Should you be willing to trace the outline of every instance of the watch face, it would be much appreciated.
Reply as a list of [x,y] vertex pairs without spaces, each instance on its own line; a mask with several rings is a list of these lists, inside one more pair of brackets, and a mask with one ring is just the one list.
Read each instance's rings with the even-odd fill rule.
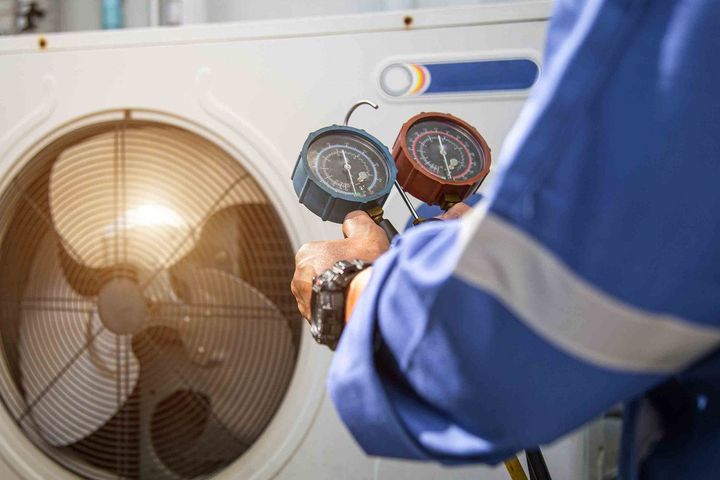
[[345,301],[344,289],[337,290],[336,280],[338,274],[331,269],[328,269],[317,277],[313,283],[311,303],[310,331],[316,342],[325,345],[334,350],[339,340],[342,331],[344,327]]
[[[310,321],[310,331],[314,339],[315,338],[318,342],[320,332],[320,328],[318,324],[317,324],[315,320]],[[313,318],[315,318],[315,315],[312,315]]]
[[359,260],[337,262],[332,268],[325,271],[314,279],[312,289],[311,306],[310,331],[317,342],[328,346],[334,351],[345,325],[346,288],[354,276],[371,264]]

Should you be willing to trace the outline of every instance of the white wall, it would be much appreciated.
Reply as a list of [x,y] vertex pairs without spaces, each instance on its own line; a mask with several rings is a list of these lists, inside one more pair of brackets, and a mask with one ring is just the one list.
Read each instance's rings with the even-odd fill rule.
[[361,0],[314,0],[310,1],[286,0],[240,0],[236,1],[216,0],[204,0],[207,8],[208,21],[212,22],[299,17],[326,15],[361,13],[377,11],[454,6],[483,3],[498,2],[505,2],[510,3],[515,0]]
[[60,31],[72,31],[95,30],[101,29],[101,0],[57,0],[58,5],[60,23],[59,28]]
[[8,34],[14,30],[14,26],[15,12],[14,14],[15,2],[12,0],[0,0],[0,35],[4,34]]
[[206,0],[209,21],[214,22],[255,19],[264,19],[298,17],[325,15],[360,13],[382,10],[386,9],[385,0],[366,0],[362,1],[342,0],[318,0],[308,1],[286,0],[244,0],[240,1]]
[[[379,11],[450,6],[495,2],[511,3],[517,0],[304,0],[123,0],[125,29],[167,24],[190,24],[255,20],[361,13]],[[36,0],[47,12],[46,18],[40,21],[39,32],[97,30],[102,28],[101,10],[102,0]],[[15,26],[14,18],[17,0],[0,0],[0,34],[11,33]],[[157,15],[150,15],[154,5]],[[19,0],[28,4],[30,0]]]

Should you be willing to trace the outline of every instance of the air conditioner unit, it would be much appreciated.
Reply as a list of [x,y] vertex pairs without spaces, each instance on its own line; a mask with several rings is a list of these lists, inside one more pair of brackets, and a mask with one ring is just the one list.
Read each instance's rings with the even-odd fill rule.
[[[289,178],[307,132],[341,120],[350,104],[365,97],[380,103],[379,111],[359,110],[352,121],[390,145],[403,121],[419,111],[448,111],[474,124],[497,153],[540,70],[549,2],[529,1],[461,8],[195,27],[10,37],[0,40],[0,394],[0,475],[4,478],[363,478],[461,478],[506,479],[505,470],[480,466],[449,469],[433,465],[366,457],[343,427],[326,396],[324,387],[331,352],[314,344],[297,313],[289,288],[295,250],[305,241],[339,237],[338,225],[323,223],[299,205]],[[546,449],[550,468],[561,478],[588,478],[598,437],[584,430]],[[391,196],[385,210],[398,226],[408,217],[401,202]],[[502,68],[521,61],[535,69],[523,82]]]

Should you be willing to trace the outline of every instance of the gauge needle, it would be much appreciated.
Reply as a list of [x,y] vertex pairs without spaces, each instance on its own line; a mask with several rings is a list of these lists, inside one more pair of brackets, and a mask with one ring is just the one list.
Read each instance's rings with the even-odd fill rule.
[[342,153],[344,161],[344,168],[347,172],[350,179],[350,180],[354,195],[358,196],[357,195],[357,192],[354,183],[351,172],[351,166],[348,161],[345,153],[342,149]]
[[448,180],[452,180],[452,174],[449,167],[446,154],[446,151],[443,144],[442,139],[440,135],[437,136],[439,142],[440,148],[440,152],[443,158],[444,162],[448,175]]

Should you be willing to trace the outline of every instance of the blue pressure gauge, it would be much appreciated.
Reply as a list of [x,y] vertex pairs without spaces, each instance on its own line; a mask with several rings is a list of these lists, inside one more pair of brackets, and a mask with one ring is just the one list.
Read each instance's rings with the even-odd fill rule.
[[395,182],[397,171],[392,157],[387,147],[376,138],[364,131],[353,127],[332,125],[316,131],[310,134],[304,144],[292,175],[293,185],[300,202],[322,219],[341,224],[347,213],[354,210],[368,210],[383,206]]

